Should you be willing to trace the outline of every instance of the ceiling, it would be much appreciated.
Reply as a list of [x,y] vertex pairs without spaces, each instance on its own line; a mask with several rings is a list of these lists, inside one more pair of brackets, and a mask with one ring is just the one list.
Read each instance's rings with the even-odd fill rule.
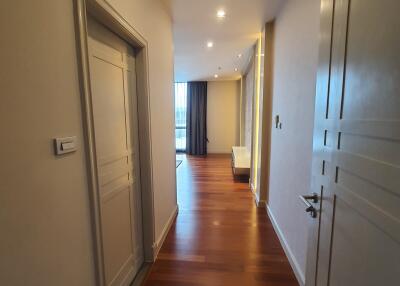
[[[285,0],[163,0],[173,19],[175,82],[182,82],[200,80],[216,80],[213,75],[218,74],[218,80],[225,80],[238,79],[246,67],[249,59],[250,50],[256,41],[264,23],[269,20],[273,19]],[[226,12],[225,18],[217,18],[217,12],[220,8]],[[212,41],[214,45],[211,49],[207,47],[207,41]],[[242,53],[241,59],[237,56]]]

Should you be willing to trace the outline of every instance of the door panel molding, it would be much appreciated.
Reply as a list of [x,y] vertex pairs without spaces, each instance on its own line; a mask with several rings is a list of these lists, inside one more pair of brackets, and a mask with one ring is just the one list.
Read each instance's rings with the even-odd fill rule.
[[[146,39],[138,32],[105,0],[74,0],[76,31],[76,37],[78,61],[78,70],[80,83],[85,145],[89,194],[90,196],[95,260],[96,285],[106,285],[105,278],[104,260],[101,235],[102,231],[100,220],[100,179],[97,164],[108,164],[123,158],[136,156],[140,157],[140,172],[137,178],[140,182],[140,193],[142,204],[144,257],[146,262],[154,262],[153,246],[155,242],[152,161],[151,146],[150,102],[148,82],[148,45]],[[93,118],[90,80],[88,42],[87,21],[88,13],[110,30],[119,36],[135,48],[137,78],[136,82],[138,119],[139,149],[137,154],[118,154],[104,158],[97,158],[94,140],[94,123]],[[120,281],[119,285],[129,285],[130,281]],[[127,172],[129,179],[129,185],[133,182],[129,172]],[[112,57],[109,63],[116,64]]]
[[[310,219],[310,237],[307,267],[306,284],[322,286],[331,285],[380,285],[383,280],[386,285],[398,285],[400,281],[398,274],[400,270],[400,193],[400,159],[398,150],[400,146],[400,101],[398,95],[400,74],[391,72],[400,68],[400,62],[397,51],[400,47],[400,41],[397,35],[400,28],[400,22],[395,12],[400,8],[400,2],[388,0],[377,1],[371,0],[321,0],[321,28],[320,57],[317,80],[312,177],[312,192],[321,192],[320,203],[314,206],[318,211],[318,219]],[[382,19],[381,15],[386,15],[387,19]]]
[[[382,211],[382,208],[374,204],[370,201],[364,199],[351,190],[340,185],[336,185],[334,190],[335,196],[348,204],[362,216],[373,223],[375,226],[383,231],[389,236],[396,240],[400,244],[400,225],[399,216],[397,213],[397,217],[386,212]],[[394,233],[393,230],[397,230]]]

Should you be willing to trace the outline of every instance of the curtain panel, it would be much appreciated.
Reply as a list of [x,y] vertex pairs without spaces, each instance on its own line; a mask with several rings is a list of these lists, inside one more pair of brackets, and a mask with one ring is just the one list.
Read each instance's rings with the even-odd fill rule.
[[207,86],[207,82],[188,82],[187,87],[187,129],[186,134],[187,138],[186,143],[187,144],[186,149],[187,154],[194,155],[207,155]]

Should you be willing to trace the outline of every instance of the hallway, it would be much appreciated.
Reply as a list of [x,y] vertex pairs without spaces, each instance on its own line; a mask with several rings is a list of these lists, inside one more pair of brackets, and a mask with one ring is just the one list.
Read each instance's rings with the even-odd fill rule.
[[184,160],[177,170],[177,180],[179,213],[161,249],[157,259],[144,285],[249,285],[298,285],[292,270],[270,222],[264,208],[256,208],[247,181],[235,181],[232,176],[230,155],[208,155],[207,158],[186,156],[182,155]]

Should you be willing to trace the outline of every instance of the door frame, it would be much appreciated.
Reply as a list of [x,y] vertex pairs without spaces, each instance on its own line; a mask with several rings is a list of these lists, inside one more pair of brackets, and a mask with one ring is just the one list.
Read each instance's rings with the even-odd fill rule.
[[90,82],[87,19],[88,13],[103,25],[123,39],[134,48],[136,56],[137,90],[139,151],[140,164],[140,189],[142,200],[142,215],[144,258],[144,262],[154,262],[155,227],[154,210],[151,141],[150,106],[148,71],[148,44],[145,38],[105,0],[74,0],[77,56],[82,109],[83,132],[86,158],[87,177],[90,203],[95,267],[96,285],[105,285],[104,260],[101,233],[99,185],[95,141],[91,90]]
[[[316,182],[321,175],[321,168],[323,161],[319,154],[321,153],[319,140],[321,132],[325,129],[320,125],[327,115],[326,100],[329,100],[330,92],[331,71],[332,59],[332,47],[334,12],[336,0],[321,0],[320,7],[320,35],[324,35],[324,37],[320,36],[319,45],[319,50],[316,83],[315,110],[314,118],[313,147],[311,177],[311,184],[310,193],[316,193],[319,198],[323,198],[324,190],[320,183]],[[317,203],[312,203],[318,211],[316,218],[310,218],[308,225],[308,242],[306,258],[305,285],[309,286],[313,286],[317,284],[318,266],[320,238],[321,215],[320,211],[324,200],[321,199]]]
[[273,85],[274,49],[275,20],[272,20],[265,23],[263,31],[264,43],[264,51],[261,52],[264,54],[264,60],[260,62],[263,65],[264,73],[262,80],[263,92],[260,96],[262,96],[262,103],[261,120],[262,122],[261,129],[259,130],[261,138],[261,146],[259,146],[260,151],[260,171],[263,176],[260,176],[259,189],[259,201],[262,207],[268,207],[269,201],[269,185],[271,162],[271,148],[273,121]]

